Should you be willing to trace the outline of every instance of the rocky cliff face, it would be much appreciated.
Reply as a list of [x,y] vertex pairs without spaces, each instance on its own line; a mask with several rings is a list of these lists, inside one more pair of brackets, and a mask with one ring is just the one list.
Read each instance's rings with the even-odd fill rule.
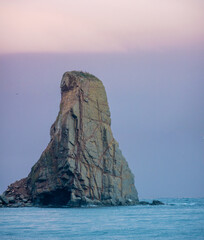
[[42,206],[68,206],[72,207],[84,205],[130,205],[138,203],[138,196],[134,184],[134,178],[129,168],[127,163],[120,150],[118,144],[112,135],[110,113],[105,90],[101,81],[92,75],[87,73],[73,71],[64,73],[61,83],[61,97],[60,110],[56,120],[50,129],[51,140],[38,161],[32,168],[30,173],[27,178],[21,180],[9,186],[9,187],[2,197],[7,197],[8,203],[6,204],[4,200],[0,199],[3,205],[13,205],[27,206],[31,205]]

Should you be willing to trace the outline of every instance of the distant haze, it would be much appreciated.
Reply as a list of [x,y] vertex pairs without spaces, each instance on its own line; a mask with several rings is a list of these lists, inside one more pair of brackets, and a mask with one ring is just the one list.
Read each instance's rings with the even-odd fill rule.
[[4,191],[9,184],[28,175],[32,166],[39,158],[49,141],[49,130],[56,117],[59,110],[60,96],[60,83],[62,75],[65,71],[80,70],[90,72],[102,80],[106,89],[111,113],[113,133],[135,176],[135,181],[140,198],[161,197],[204,197],[204,77],[204,0],[100,0],[96,1],[90,0],[48,0],[41,1],[21,0],[1,0],[0,5],[0,132],[0,192]]

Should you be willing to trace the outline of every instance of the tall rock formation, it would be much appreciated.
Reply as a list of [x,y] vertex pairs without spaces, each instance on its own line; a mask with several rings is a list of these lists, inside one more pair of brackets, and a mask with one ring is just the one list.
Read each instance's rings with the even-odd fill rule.
[[2,197],[7,199],[9,203],[4,205],[11,205],[27,206],[31,205],[40,206],[66,206],[75,207],[83,205],[132,205],[138,203],[138,196],[134,184],[134,178],[129,168],[127,163],[120,150],[118,144],[114,138],[111,129],[111,124],[110,113],[105,90],[101,81],[91,74],[75,71],[64,73],[61,83],[61,97],[60,110],[56,120],[50,129],[51,140],[38,161],[32,168],[30,173],[27,178],[10,185]]

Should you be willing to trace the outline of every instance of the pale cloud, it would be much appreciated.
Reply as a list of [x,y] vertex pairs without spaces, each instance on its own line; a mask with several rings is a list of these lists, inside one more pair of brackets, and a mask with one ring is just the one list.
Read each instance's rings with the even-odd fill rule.
[[204,40],[203,21],[204,4],[202,0],[107,0],[48,0],[22,0],[16,1],[1,0],[0,5],[0,53],[17,52],[124,52],[139,49],[153,49],[177,47],[201,46]]

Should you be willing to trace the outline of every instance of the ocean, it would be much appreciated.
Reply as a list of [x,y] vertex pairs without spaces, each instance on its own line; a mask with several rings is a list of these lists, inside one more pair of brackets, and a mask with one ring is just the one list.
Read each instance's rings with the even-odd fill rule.
[[187,240],[204,240],[204,198],[196,199],[189,198],[175,199],[157,199],[165,203],[165,205],[151,206],[143,205],[122,207],[104,207],[98,208],[94,207],[90,208],[5,208],[0,208],[0,239],[18,239],[22,240],[37,239],[82,239],[86,240],[109,239],[119,240],[134,239],[142,240],[151,239],[161,239],[174,240],[178,239]]

